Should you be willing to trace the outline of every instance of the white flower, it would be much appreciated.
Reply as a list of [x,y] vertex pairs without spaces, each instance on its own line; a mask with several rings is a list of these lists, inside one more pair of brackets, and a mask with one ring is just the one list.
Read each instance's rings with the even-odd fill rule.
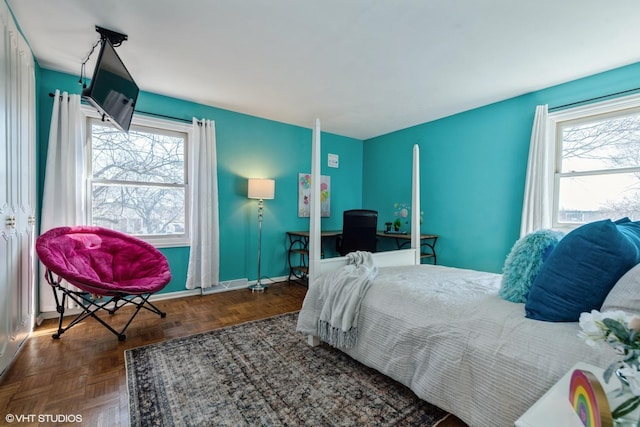
[[608,335],[607,331],[602,322],[602,314],[596,310],[592,310],[590,313],[584,312],[580,314],[579,323],[582,330],[579,332],[578,336],[584,339],[587,344],[591,346],[595,346],[599,343],[605,341]]
[[[592,310],[590,313],[584,312],[580,314],[579,323],[582,330],[578,334],[579,337],[583,338],[588,345],[595,346],[607,340],[609,338],[610,330],[604,325],[603,320],[609,318],[624,324],[628,319],[628,315],[622,311],[614,311],[600,312],[596,310]],[[615,347],[611,342],[610,344]]]

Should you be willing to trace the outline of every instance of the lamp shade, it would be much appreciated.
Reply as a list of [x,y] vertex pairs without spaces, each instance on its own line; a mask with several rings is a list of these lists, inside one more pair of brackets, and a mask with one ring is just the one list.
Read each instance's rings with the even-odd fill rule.
[[271,179],[250,178],[248,181],[248,198],[253,199],[274,199],[275,193],[275,180]]

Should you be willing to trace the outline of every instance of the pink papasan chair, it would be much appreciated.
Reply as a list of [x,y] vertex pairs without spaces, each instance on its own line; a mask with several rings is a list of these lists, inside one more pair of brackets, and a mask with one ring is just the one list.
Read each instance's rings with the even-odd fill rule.
[[[171,272],[165,256],[153,246],[135,237],[121,232],[94,226],[56,227],[39,236],[36,242],[36,252],[46,268],[45,276],[47,281],[52,287],[59,315],[58,330],[52,337],[57,339],[67,330],[88,317],[92,317],[117,336],[120,341],[126,340],[125,331],[142,307],[164,318],[167,315],[149,301],[150,296],[164,288],[171,279]],[[111,314],[128,304],[134,305],[135,309],[125,326],[119,332],[104,320],[96,315],[97,311],[104,310]],[[64,328],[62,326],[67,299],[73,300],[83,311]],[[62,285],[63,280],[77,288],[76,290]]]

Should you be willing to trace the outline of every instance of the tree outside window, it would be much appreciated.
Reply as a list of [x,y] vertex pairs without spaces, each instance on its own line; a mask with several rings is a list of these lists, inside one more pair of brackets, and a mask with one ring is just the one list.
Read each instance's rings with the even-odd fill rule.
[[586,117],[558,123],[558,133],[559,144],[555,178],[555,225],[570,224],[580,224],[603,219],[616,219],[627,217],[633,220],[640,220],[640,109],[632,110],[626,110]]
[[119,131],[108,124],[94,119],[90,119],[90,175],[89,185],[90,207],[90,224],[112,229],[143,237],[156,236],[184,236],[186,232],[186,187],[185,146],[187,135],[183,133],[134,125],[128,134]]

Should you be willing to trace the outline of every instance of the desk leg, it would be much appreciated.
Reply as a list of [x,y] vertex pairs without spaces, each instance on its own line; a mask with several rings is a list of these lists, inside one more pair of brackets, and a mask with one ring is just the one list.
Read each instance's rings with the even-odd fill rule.
[[289,235],[289,240],[290,242],[288,252],[288,258],[289,272],[288,281],[297,281],[306,285],[308,270],[308,238],[301,236],[293,235]]
[[[437,263],[437,257],[436,253],[435,246],[437,239],[437,237],[433,237],[431,238],[421,239],[421,249],[420,247],[421,254],[421,258],[433,258],[433,264],[436,265]],[[427,250],[423,250],[424,247]]]
[[[420,248],[421,258],[433,258],[433,265],[437,264],[437,257],[435,249],[435,245],[438,237],[430,237],[421,239]],[[410,246],[411,242],[409,240],[403,239],[395,238],[396,244],[398,249],[402,249]]]
[[402,249],[408,246],[410,246],[411,242],[407,240],[402,240],[396,237],[394,240],[395,240],[396,244],[398,249]]

